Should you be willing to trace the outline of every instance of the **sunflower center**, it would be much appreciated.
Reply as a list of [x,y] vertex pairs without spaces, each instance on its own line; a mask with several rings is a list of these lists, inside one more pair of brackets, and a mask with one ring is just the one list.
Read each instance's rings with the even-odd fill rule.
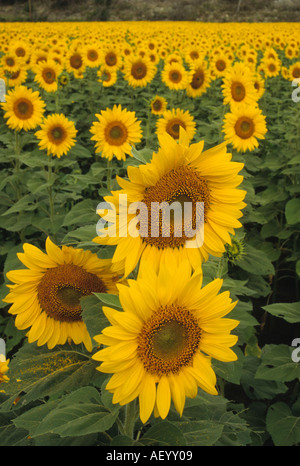
[[41,307],[49,317],[62,322],[72,322],[81,320],[81,314],[82,310],[80,304],[80,297],[87,296],[95,292],[106,292],[106,287],[100,278],[96,275],[86,271],[81,267],[71,264],[65,264],[57,267],[51,268],[46,271],[38,286],[37,295]]
[[171,373],[177,374],[183,367],[191,365],[193,357],[199,346],[201,336],[201,332],[196,319],[191,312],[176,305],[171,305],[159,309],[144,325],[139,335],[137,353],[143,364],[146,371],[153,375],[162,376]]
[[235,125],[235,131],[238,136],[243,139],[247,139],[251,137],[253,134],[255,129],[253,121],[250,118],[246,117],[240,117],[237,121]]
[[183,246],[187,240],[195,236],[203,224],[206,220],[206,213],[210,204],[210,196],[209,189],[205,180],[200,174],[193,169],[186,166],[181,166],[165,175],[160,178],[156,185],[146,189],[143,202],[147,209],[140,212],[141,225],[147,225],[147,235],[140,228],[140,233],[144,242],[162,249],[166,247],[173,248]]
[[111,52],[107,54],[106,55],[105,60],[107,65],[109,66],[113,66],[116,65],[117,61],[117,59],[116,55],[112,52]]
[[134,63],[131,69],[131,74],[136,80],[142,79],[146,76],[147,72],[147,68],[145,64],[142,62],[137,62],[135,63]]
[[300,68],[296,67],[295,67],[292,73],[293,77],[295,78],[299,78],[300,76]]
[[273,64],[269,64],[269,69],[272,73],[273,72],[276,70],[276,66]]
[[19,99],[15,102],[13,107],[15,115],[21,120],[25,120],[31,117],[33,113],[33,106],[30,100],[29,100],[25,98],[20,98],[22,99]]
[[48,133],[49,140],[53,143],[59,145],[57,144],[61,144],[64,141],[66,137],[66,133],[64,129],[60,126],[56,126],[52,128],[51,128],[49,132]]
[[204,74],[202,70],[199,70],[195,73],[194,74],[192,80],[191,85],[193,89],[198,89],[203,85],[204,79]]
[[87,55],[89,60],[92,61],[93,61],[97,60],[98,56],[98,54],[96,50],[89,50]]
[[233,82],[231,86],[231,92],[233,100],[240,102],[241,101],[245,98],[246,93],[245,88],[243,84],[239,82]]
[[124,124],[121,122],[114,121],[107,125],[105,129],[105,137],[107,142],[111,145],[115,145],[119,146],[125,143],[127,139],[128,133],[126,128]]
[[174,83],[178,83],[182,80],[182,76],[180,72],[178,71],[173,71],[175,70],[171,71],[170,70],[169,77],[170,81]]
[[15,62],[13,58],[7,58],[6,63],[9,67],[13,67],[15,64]]
[[44,80],[47,84],[51,84],[55,81],[56,77],[55,71],[49,68],[45,68],[43,71],[42,75]]
[[18,47],[15,52],[18,57],[24,57],[26,52],[25,51],[22,47]]
[[216,65],[216,69],[217,67],[218,71],[224,71],[225,67],[226,69],[226,64],[224,60],[220,59],[218,61],[217,59]]
[[154,101],[153,105],[153,109],[156,111],[160,111],[162,107],[162,105],[161,101],[157,99],[157,100]]
[[82,58],[80,54],[79,53],[75,53],[71,56],[70,61],[70,63],[71,67],[75,69],[79,69],[82,65]]
[[193,51],[190,53],[190,57],[194,60],[198,59],[199,57],[199,53],[197,51]]
[[175,118],[169,120],[166,126],[166,130],[170,136],[171,136],[175,139],[178,139],[179,137],[180,126],[186,129],[186,127],[183,121],[177,118]]

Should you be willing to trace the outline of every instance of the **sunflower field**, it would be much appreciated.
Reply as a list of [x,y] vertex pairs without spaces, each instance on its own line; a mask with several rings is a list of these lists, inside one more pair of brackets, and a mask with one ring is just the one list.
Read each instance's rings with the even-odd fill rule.
[[[179,451],[199,446],[292,446],[300,443],[300,188],[300,27],[298,23],[99,22],[94,23],[0,23],[0,265],[0,446],[176,447]],[[181,214],[190,205],[189,223],[173,211],[166,224],[164,214],[175,203]]]

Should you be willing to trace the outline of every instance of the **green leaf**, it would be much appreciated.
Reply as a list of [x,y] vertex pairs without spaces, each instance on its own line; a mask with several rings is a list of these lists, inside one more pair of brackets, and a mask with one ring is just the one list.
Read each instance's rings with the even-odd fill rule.
[[263,346],[261,357],[261,363],[258,368],[255,377],[257,379],[281,381],[282,382],[288,382],[300,377],[300,365],[292,361],[292,348],[283,344],[275,345],[271,344]]
[[217,375],[221,377],[225,380],[232,383],[236,384],[240,384],[240,379],[242,374],[244,357],[242,352],[239,347],[235,347],[234,350],[238,357],[237,361],[229,362],[225,362],[214,360],[212,362],[213,368]]
[[245,254],[238,263],[239,267],[248,272],[255,275],[267,275],[274,274],[275,270],[273,265],[271,261],[263,250],[254,247],[246,243],[245,248]]
[[221,437],[223,430],[224,426],[220,423],[218,423],[213,420],[205,420],[193,421],[189,420],[178,423],[178,425],[183,433],[186,440],[187,445],[192,446],[211,446]]
[[175,424],[168,421],[161,421],[156,424],[148,429],[140,441],[144,445],[182,446],[186,446],[186,441],[184,436],[182,432]]
[[269,433],[270,433],[275,446],[290,446],[298,444],[300,441],[300,417],[293,416],[291,411],[288,405],[282,402],[278,402],[271,405],[267,413],[266,420],[266,426]]
[[5,393],[11,397],[7,401],[3,403],[2,407],[11,407],[16,399],[20,397],[20,401],[14,407],[18,408],[20,402],[23,406],[32,401],[66,391],[70,391],[83,385],[91,383],[96,372],[96,367],[89,354],[84,354],[84,349],[80,346],[75,349],[68,345],[61,348],[57,347],[50,351],[45,347],[38,347],[34,344],[27,343],[18,351],[10,363],[9,370],[10,381],[5,386]]
[[106,305],[110,306],[117,309],[122,309],[122,307],[118,296],[116,295],[105,293],[94,293],[94,294],[98,299],[102,303]]
[[92,339],[93,347],[99,346],[93,339],[94,336],[101,334],[102,330],[106,327],[110,325],[110,324],[104,313],[103,313],[101,304],[96,296],[92,295],[91,296],[83,297],[80,301],[82,309],[82,313],[81,315],[83,320],[87,327],[87,329]]
[[282,382],[274,380],[266,380],[255,378],[256,371],[259,366],[260,362],[259,358],[255,357],[246,357],[245,359],[243,373],[241,379],[241,385],[249,399],[259,400],[268,399],[274,399],[277,394],[281,393],[285,393],[288,389],[287,385]]
[[76,203],[66,215],[63,222],[63,226],[80,225],[86,225],[86,224],[90,225],[94,219],[96,228],[96,222],[100,219],[96,213],[96,208],[97,206],[95,202],[90,199],[86,199],[82,201],[77,203]]
[[300,222],[300,198],[296,198],[289,200],[286,204],[285,209],[285,213],[286,219],[288,224],[292,225],[297,223]]
[[118,413],[117,409],[113,414],[101,404],[101,398],[99,393],[96,388],[87,386],[72,393],[64,398],[55,409],[51,410],[35,429],[34,436],[41,435],[47,433],[56,433],[62,437],[87,435],[93,433],[103,432],[109,429],[115,422]]
[[270,305],[264,306],[261,308],[268,312],[274,316],[282,318],[286,321],[290,323],[295,323],[300,322],[300,300],[299,302],[289,303],[275,303]]

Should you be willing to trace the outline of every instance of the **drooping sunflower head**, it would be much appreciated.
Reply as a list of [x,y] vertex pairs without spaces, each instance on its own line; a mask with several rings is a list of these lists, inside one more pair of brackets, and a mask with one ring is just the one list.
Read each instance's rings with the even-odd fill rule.
[[229,261],[234,264],[238,263],[243,257],[245,254],[245,246],[244,241],[239,239],[233,238],[232,241],[231,245],[226,245],[226,257],[227,255]]
[[116,282],[119,276],[111,270],[111,260],[100,259],[92,252],[65,246],[59,248],[47,237],[46,244],[46,254],[38,248],[26,242],[23,246],[24,252],[18,254],[18,258],[26,268],[8,272],[7,277],[14,285],[9,285],[10,291],[3,302],[12,304],[8,312],[16,316],[15,323],[16,327],[21,330],[29,329],[27,335],[30,343],[36,341],[39,346],[47,344],[49,350],[58,344],[64,344],[68,340],[72,340],[76,344],[83,343],[90,352],[92,348],[91,338],[81,317],[82,309],[80,299],[95,292],[106,293],[117,293]]
[[102,156],[111,160],[114,155],[120,160],[126,160],[126,154],[131,155],[131,146],[141,141],[142,133],[140,123],[135,116],[135,112],[131,112],[126,109],[122,109],[121,105],[114,105],[113,109],[107,109],[96,115],[99,121],[98,122],[94,122],[90,130],[93,135],[90,139],[96,141],[96,152],[102,152]]
[[71,147],[75,145],[75,139],[77,132],[74,123],[68,119],[62,114],[53,114],[46,117],[41,125],[41,129],[35,133],[35,134],[39,140],[39,145],[41,150],[47,150],[47,155],[57,156],[59,158],[67,153]]
[[41,122],[44,112],[45,104],[40,97],[39,92],[35,91],[22,85],[20,85],[9,91],[6,97],[6,102],[0,104],[5,112],[4,116],[7,120],[7,124],[11,129],[15,129],[19,131],[23,129],[26,131],[36,128]]
[[229,333],[240,323],[235,320],[224,318],[237,304],[231,300],[228,292],[219,293],[223,282],[218,278],[201,289],[202,273],[200,269],[192,275],[190,267],[185,261],[178,267],[162,265],[157,273],[149,263],[142,262],[137,280],[128,282],[129,286],[118,286],[123,313],[106,307],[102,309],[112,325],[103,330],[101,335],[96,336],[95,341],[106,346],[91,357],[97,361],[101,361],[98,371],[113,374],[105,388],[113,394],[113,403],[126,404],[138,397],[141,421],[145,424],[154,410],[163,420],[168,414],[172,400],[177,411],[182,415],[186,397],[196,397],[199,388],[216,396],[216,376],[211,366],[211,357],[226,362],[237,360],[236,354],[231,348],[237,341],[237,336]]

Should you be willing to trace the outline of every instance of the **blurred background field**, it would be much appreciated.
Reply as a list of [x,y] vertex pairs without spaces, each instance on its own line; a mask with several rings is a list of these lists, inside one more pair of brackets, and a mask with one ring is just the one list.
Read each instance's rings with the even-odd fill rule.
[[0,0],[0,21],[103,21],[193,21],[216,22],[298,22],[300,18],[300,0],[210,0],[206,1],[196,0],[67,0]]

